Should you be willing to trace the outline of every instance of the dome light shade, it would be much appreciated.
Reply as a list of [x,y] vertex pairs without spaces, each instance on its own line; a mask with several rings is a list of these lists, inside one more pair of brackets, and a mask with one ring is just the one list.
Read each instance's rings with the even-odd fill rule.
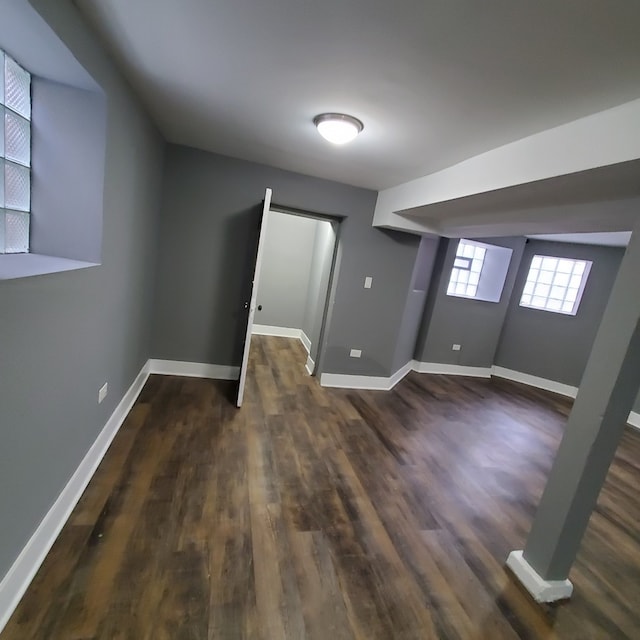
[[325,139],[334,144],[341,145],[351,141],[362,131],[364,127],[362,122],[354,117],[345,114],[331,113],[325,113],[315,117],[313,121],[319,132]]

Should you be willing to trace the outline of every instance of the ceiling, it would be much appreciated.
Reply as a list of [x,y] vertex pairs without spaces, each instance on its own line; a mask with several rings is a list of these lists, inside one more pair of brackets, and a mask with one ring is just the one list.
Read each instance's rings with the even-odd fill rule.
[[[380,190],[433,172],[506,143],[640,97],[640,2],[625,0],[538,0],[529,3],[510,0],[351,0],[181,0],[76,0],[76,4],[104,39],[168,141],[360,186]],[[365,129],[351,145],[337,148],[322,140],[312,125],[313,116],[326,111],[348,112],[364,121]]]
[[586,233],[564,234],[548,234],[530,235],[529,238],[543,240],[559,242],[583,244],[593,244],[602,246],[623,247],[627,246],[631,238],[631,232],[604,232],[602,233]]

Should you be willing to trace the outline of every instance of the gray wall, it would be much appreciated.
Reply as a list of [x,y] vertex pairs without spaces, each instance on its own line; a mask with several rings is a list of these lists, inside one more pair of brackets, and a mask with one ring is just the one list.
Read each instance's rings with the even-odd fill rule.
[[316,220],[316,228],[307,297],[303,323],[303,331],[310,341],[311,345],[309,354],[312,360],[316,361],[326,302],[327,299],[336,238],[332,223],[321,220]]
[[[80,61],[98,80],[108,97],[107,147],[104,181],[104,216],[102,266],[76,271],[0,282],[0,331],[0,521],[0,578],[5,574],[59,494],[149,356],[149,328],[153,321],[151,296],[154,286],[157,216],[161,181],[163,142],[77,14],[70,1],[33,0],[34,4]],[[109,395],[101,405],[97,405],[97,390],[106,380],[109,384]],[[84,178],[80,167],[77,180]]]
[[303,326],[312,262],[317,223],[314,219],[277,212],[272,210],[268,214],[268,219],[261,272],[257,294],[257,304],[262,306],[261,310],[256,309],[254,323],[258,324],[301,329]]
[[439,238],[425,237],[421,241],[411,280],[411,284],[407,294],[406,302],[403,316],[399,330],[395,357],[393,367],[394,372],[398,370],[408,362],[413,359],[416,343],[422,320],[427,296],[430,286],[439,242]]
[[[153,332],[153,355],[158,358],[231,365],[239,365],[246,314],[243,307],[251,277],[257,226],[266,186],[273,188],[273,203],[283,208],[309,211],[343,218],[340,235],[342,253],[323,368],[327,372],[377,375],[389,375],[392,368],[395,344],[420,238],[396,232],[375,229],[371,226],[376,196],[375,192],[175,145],[168,145],[161,218],[157,300]],[[363,358],[355,359],[348,356],[350,348],[362,348]],[[365,275],[374,276],[373,289],[363,289]]]
[[[505,321],[495,361],[496,365],[570,385],[579,386],[585,366],[624,252],[623,248],[570,244],[530,240],[526,245],[523,259]],[[532,258],[536,254],[589,260],[593,263],[576,317],[518,306]]]
[[[420,334],[416,346],[415,357],[418,361],[480,367],[491,367],[494,363],[494,358],[525,244],[525,238],[501,238],[489,239],[483,238],[480,242],[511,248],[513,252],[500,302],[495,303],[450,296],[446,294],[449,278],[455,257],[458,241],[442,239],[434,268],[433,283],[425,308]],[[452,351],[452,344],[461,344],[462,350]]]
[[101,258],[105,148],[106,144],[106,100],[102,92],[81,90],[34,77],[32,85],[33,106],[32,115],[32,146],[33,160],[31,252],[97,263]]

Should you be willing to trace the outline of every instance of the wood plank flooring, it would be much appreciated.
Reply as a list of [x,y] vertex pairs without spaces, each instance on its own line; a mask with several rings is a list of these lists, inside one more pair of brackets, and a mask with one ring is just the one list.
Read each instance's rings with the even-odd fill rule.
[[523,545],[570,408],[570,401],[512,383],[411,373],[391,393],[323,389],[303,371],[306,354],[298,341],[254,336],[245,406],[237,411],[232,404],[233,384],[219,381],[152,376],[0,640],[222,639],[296,640],[455,639],[640,639],[640,433],[627,428],[571,576],[575,589],[571,602],[545,607],[534,604],[503,567],[508,552]]

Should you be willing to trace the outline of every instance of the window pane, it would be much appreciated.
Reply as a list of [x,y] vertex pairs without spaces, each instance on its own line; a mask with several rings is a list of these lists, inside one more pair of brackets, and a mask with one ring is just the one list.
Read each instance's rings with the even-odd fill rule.
[[534,293],[537,296],[542,296],[547,297],[549,294],[550,288],[548,284],[547,284],[540,283],[536,285]]
[[561,311],[563,304],[562,300],[556,299],[549,299],[546,305],[546,309],[553,311]]
[[534,256],[532,260],[531,267],[531,269],[540,269],[542,262],[542,258],[539,256]]
[[570,286],[577,289],[581,286],[582,278],[580,275],[575,275],[571,277]]
[[[586,261],[577,261],[566,258],[558,258],[547,256],[534,256],[521,299],[520,304],[555,312],[575,314],[579,303],[582,289],[591,263]],[[540,269],[534,268],[533,264],[540,265]],[[577,268],[581,273],[575,273]]]
[[565,299],[573,303],[577,298],[578,293],[578,289],[574,288],[569,288],[567,291]]
[[554,276],[554,272],[552,271],[540,271],[538,278],[538,282],[541,282],[547,284],[551,284],[553,281]]
[[28,119],[31,117],[31,81],[30,74],[23,69],[13,60],[9,57],[5,55],[5,104],[18,113]]
[[28,168],[8,162],[5,162],[5,207],[22,211],[29,211],[30,207],[30,172]]
[[484,259],[488,250],[483,247],[461,239],[457,244],[456,254],[447,289],[447,294],[475,298],[478,291]]
[[5,183],[4,177],[5,173],[4,164],[4,160],[0,158],[0,209],[3,209],[5,205],[4,186],[4,181]]
[[4,79],[4,72],[5,64],[4,60],[5,56],[4,52],[0,50],[0,105],[5,105],[4,95],[5,93],[4,88],[5,84]]
[[581,275],[584,273],[586,266],[587,263],[584,261],[577,261],[574,266],[573,273],[577,275]]
[[3,254],[5,251],[5,240],[4,236],[5,224],[5,211],[0,208],[0,254]]
[[14,161],[26,166],[30,166],[30,152],[31,148],[30,129],[30,122],[8,110],[6,110],[4,123],[5,127],[5,157],[10,160]]
[[30,217],[28,213],[12,211],[6,211],[5,218],[5,253],[24,253],[28,252],[29,244],[29,221]]
[[574,261],[561,259],[558,262],[558,266],[557,271],[561,273],[565,273],[570,274],[574,267]]
[[[3,126],[0,126],[0,156],[2,159],[5,155],[5,128],[3,123]],[[0,122],[4,123],[5,119],[4,115],[5,109],[0,105]]]
[[458,251],[462,250],[461,255],[465,257],[472,258],[474,257],[474,249],[473,245],[461,241],[459,245]]

